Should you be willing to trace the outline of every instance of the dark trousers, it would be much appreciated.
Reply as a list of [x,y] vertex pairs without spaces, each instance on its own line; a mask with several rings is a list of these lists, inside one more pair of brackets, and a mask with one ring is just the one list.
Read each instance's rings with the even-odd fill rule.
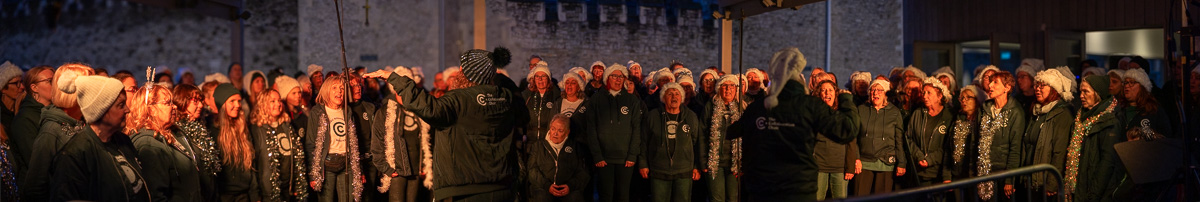
[[548,192],[549,188],[542,188],[528,187],[529,193],[529,201],[534,202],[583,202],[587,201],[584,197],[591,197],[583,190],[577,189],[574,187],[569,187],[570,189],[569,193],[562,197],[554,196]]
[[666,180],[660,179],[650,179],[651,183],[651,188],[654,202],[686,202],[691,201],[691,189],[693,182],[693,180],[689,178],[681,178],[679,179]]
[[401,201],[409,202],[413,202],[417,201],[417,193],[420,186],[420,180],[415,176],[408,177],[398,177],[392,178],[388,192],[388,201],[394,202]]
[[515,200],[515,195],[512,189],[508,189],[469,195],[457,196],[442,200],[444,202],[507,202]]
[[350,191],[350,181],[348,173],[344,171],[339,173],[329,172],[325,172],[325,177],[324,184],[321,191],[319,193],[319,202],[332,202],[336,201],[343,202],[352,201],[352,198],[357,196],[351,196]]
[[873,194],[886,193],[891,193],[894,185],[894,172],[890,171],[873,171],[864,169],[861,173],[857,175],[852,179],[854,186],[854,196],[865,196]]
[[599,185],[598,189],[600,193],[599,196],[601,202],[625,201],[629,201],[629,189],[634,167],[625,167],[622,162],[620,163],[611,163],[604,167],[597,169],[599,174]]

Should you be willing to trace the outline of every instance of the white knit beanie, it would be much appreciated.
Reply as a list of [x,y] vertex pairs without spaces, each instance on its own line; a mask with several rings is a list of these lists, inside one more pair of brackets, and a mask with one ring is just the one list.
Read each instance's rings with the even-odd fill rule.
[[924,79],[923,80],[923,85],[930,85],[940,90],[943,96],[943,105],[949,104],[950,102],[951,97],[949,89],[946,85],[942,84],[939,80],[933,77],[929,77]]
[[[767,75],[761,70],[757,68],[749,68],[743,75],[743,79],[749,79],[748,74],[753,73],[757,75],[760,79],[760,80],[764,81],[759,84],[759,88],[761,89],[765,89],[767,84],[765,81],[770,80],[772,79],[766,77]],[[781,83],[782,84],[786,84],[786,80],[781,81],[779,80],[774,80],[776,81]],[[804,71],[802,66],[800,71]],[[800,74],[802,73],[798,73],[796,74]],[[799,76],[803,77],[802,75]]]
[[667,95],[667,91],[671,89],[675,89],[679,91],[681,96],[681,97],[685,97],[686,91],[684,91],[681,85],[677,83],[672,82],[664,85],[662,90],[660,94],[659,92],[660,101],[664,102],[663,104],[665,105],[665,98]]
[[[1016,70],[1017,72],[1015,73],[1025,73],[1032,77],[1033,76],[1035,76],[1039,71],[1034,68],[1034,67],[1027,65],[1020,65]],[[1013,77],[1018,76],[1014,74]]]
[[119,81],[112,78],[101,76],[81,76],[74,79],[73,88],[76,89],[76,95],[84,118],[87,123],[94,123],[104,116],[107,111],[115,101],[120,94],[124,91],[124,85]]
[[275,89],[280,95],[285,97],[289,94],[291,90],[295,88],[299,88],[299,82],[295,79],[289,76],[280,76],[275,79]]
[[665,68],[654,72],[654,76],[650,79],[648,83],[653,84],[657,84],[658,80],[662,78],[669,78],[671,83],[677,82],[672,72]]
[[933,72],[933,74],[935,77],[940,74],[948,74],[953,76],[949,76],[953,78],[954,72],[954,71],[950,66],[944,66],[940,68]]
[[221,73],[215,73],[207,75],[204,78],[204,82],[216,81],[220,83],[231,83],[231,80],[225,75]]
[[850,76],[852,82],[851,83],[859,81],[868,82],[870,82],[871,78],[871,74],[870,72],[862,71],[856,71],[850,75]]
[[690,69],[686,68],[681,68],[674,70],[671,73],[674,75],[692,75],[692,73]]
[[906,67],[903,73],[912,72],[915,74],[913,75],[920,79],[925,79],[927,76],[927,74],[919,68],[915,68],[917,67],[910,65]]
[[269,81],[266,81],[266,76],[262,71],[256,70],[252,70],[243,75],[242,81],[244,85],[243,85],[241,90],[245,91],[249,94],[252,86],[251,83],[255,77],[262,77],[264,82],[264,86],[267,87],[266,84]]
[[983,77],[987,71],[991,71],[1000,72],[1001,70],[997,67],[993,65],[987,65],[977,74],[973,80],[975,84],[984,85],[988,85],[986,84],[981,84]]
[[1150,93],[1153,85],[1149,78],[1144,69],[1140,68],[1131,68],[1126,70],[1123,78],[1132,78],[1137,82],[1145,89],[1147,93]]
[[959,92],[959,96],[963,96],[962,92],[970,91],[974,93],[976,98],[976,101],[977,109],[986,101],[987,97],[986,93],[977,86],[975,85],[966,85],[966,86],[962,88]]
[[22,76],[23,72],[19,67],[15,65],[10,62],[6,61],[6,62],[0,65],[0,78],[2,82],[6,82],[13,78]]
[[868,89],[876,85],[881,85],[884,89],[885,92],[890,91],[891,91],[891,82],[888,80],[883,78],[879,78],[872,81],[868,87]]
[[[1027,58],[1023,59],[1020,66],[1028,66],[1032,68],[1033,72],[1039,72],[1045,70],[1046,68],[1044,64],[1043,60],[1035,58]],[[1034,75],[1032,72],[1030,75]]]
[[592,76],[589,70],[585,68],[581,67],[574,67],[569,70],[569,72],[574,73],[582,78],[583,78],[585,83],[588,81],[592,80]]
[[691,89],[689,90],[695,90],[696,86],[696,84],[694,81],[693,77],[689,74],[681,74],[680,76],[675,79],[679,85],[681,85],[685,83],[690,83],[691,85]]
[[309,75],[314,75],[314,72],[323,72],[323,67],[319,65],[314,64],[310,64],[307,68],[307,69],[306,73]]
[[1104,68],[1098,67],[1090,67],[1083,70],[1082,75],[1086,77],[1086,76],[1097,75],[1105,75],[1106,70]]
[[559,85],[560,89],[565,89],[565,85],[569,80],[574,79],[577,85],[581,88],[583,88],[586,83],[586,80],[584,80],[577,74],[572,72],[568,72],[568,73],[563,74],[562,78],[560,81],[558,85]]
[[1062,72],[1053,69],[1049,70],[1045,70],[1037,73],[1034,81],[1044,83],[1049,86],[1057,92],[1063,100],[1069,101],[1073,100],[1074,96],[1071,92],[1071,88],[1073,80],[1068,78],[1060,73]]
[[613,73],[615,71],[619,71],[623,73],[623,75],[627,76],[628,78],[629,74],[628,71],[626,67],[622,65],[615,63],[611,65],[606,67],[602,79],[604,79],[604,82],[607,82],[607,77]]
[[548,68],[548,64],[544,61],[539,61],[535,66],[528,74],[526,78],[526,79],[530,79],[534,77],[536,73],[541,72],[545,74],[550,78],[551,74]]

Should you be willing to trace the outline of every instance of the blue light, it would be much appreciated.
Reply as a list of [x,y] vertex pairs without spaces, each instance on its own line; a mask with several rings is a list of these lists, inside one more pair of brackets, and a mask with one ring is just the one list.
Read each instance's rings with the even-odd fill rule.
[[1002,53],[1001,51],[1000,58],[1003,60],[1007,60],[1011,59],[1011,52],[1007,51],[1003,51]]

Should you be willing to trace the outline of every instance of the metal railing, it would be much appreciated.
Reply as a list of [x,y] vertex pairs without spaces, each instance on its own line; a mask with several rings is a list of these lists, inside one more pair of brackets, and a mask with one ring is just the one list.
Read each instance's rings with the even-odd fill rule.
[[[1035,165],[1013,169],[985,176],[963,179],[949,183],[911,189],[896,191],[898,192],[840,199],[834,199],[828,201],[849,201],[853,202],[862,201],[891,201],[900,198],[917,198],[926,196],[930,194],[941,193],[951,190],[960,190],[955,193],[967,201],[978,201],[978,198],[973,196],[964,196],[964,189],[975,189],[978,183],[1001,181],[1008,178],[1024,176],[1045,172],[1051,174],[1060,184],[1063,180],[1063,176],[1054,166],[1047,164],[1039,164]],[[1053,198],[1054,201],[1064,201],[1063,187],[1061,183]],[[1045,194],[1039,194],[1031,193],[1026,197],[1032,197],[1020,201],[1031,201],[1031,198],[1035,196],[1046,197]],[[994,197],[1002,197],[1002,190]],[[997,188],[1003,186],[997,184]],[[975,198],[974,200],[966,198]]]

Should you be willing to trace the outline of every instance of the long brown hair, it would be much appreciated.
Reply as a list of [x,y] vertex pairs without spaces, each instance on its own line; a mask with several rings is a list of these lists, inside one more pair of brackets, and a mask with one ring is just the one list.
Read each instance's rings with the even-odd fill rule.
[[[181,84],[175,86],[172,91],[173,97],[173,104],[175,105],[176,109],[173,114],[173,121],[187,120],[193,117],[188,117],[189,115],[187,110],[191,101],[195,99],[200,99],[199,89],[192,85],[188,84]],[[199,104],[203,105],[203,100]]]
[[[124,132],[127,134],[135,134],[140,129],[148,129],[154,131],[156,136],[162,136],[169,143],[175,143],[174,136],[170,133],[171,119],[164,123],[160,123],[153,117],[155,110],[153,107],[163,102],[171,102],[173,94],[166,87],[152,84],[148,84],[149,86],[143,88],[139,88],[132,97],[126,98],[129,105],[129,113],[126,117]],[[171,116],[172,111],[169,111],[167,116]]]
[[[245,115],[241,115],[242,112],[238,108],[236,113],[240,113],[237,118],[231,118],[226,109],[219,109],[217,121],[220,128],[217,139],[222,153],[222,163],[225,165],[230,165],[236,168],[252,170],[252,164],[254,157],[254,152],[249,141],[246,126]],[[234,105],[226,104],[221,108],[229,108]]]
[[[290,118],[287,113],[281,113],[277,116],[271,116],[268,108],[267,103],[270,102],[269,97],[273,93],[278,96],[279,94],[275,89],[265,89],[257,95],[256,101],[253,112],[251,116],[251,124],[258,126],[268,125],[275,126],[280,123],[290,121]],[[287,104],[280,102],[281,108],[282,111],[287,106],[281,106]]]
[[[1138,93],[1136,100],[1129,100],[1129,102],[1134,104],[1138,111],[1138,115],[1148,115],[1157,112],[1158,102],[1154,95],[1150,95],[1148,91],[1143,88],[1139,82],[1138,84],[1138,88],[1142,88],[1137,91]],[[1129,93],[1128,91],[1123,93]]]

